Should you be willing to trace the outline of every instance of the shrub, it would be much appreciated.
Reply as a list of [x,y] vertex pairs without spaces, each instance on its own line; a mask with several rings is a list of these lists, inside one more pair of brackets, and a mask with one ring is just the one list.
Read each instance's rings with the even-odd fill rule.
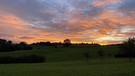
[[44,56],[32,55],[28,55],[30,56],[23,55],[25,56],[21,56],[17,58],[17,62],[22,63],[36,63],[45,62],[46,60]]
[[0,63],[2,64],[15,63],[39,63],[47,61],[46,60],[45,56],[33,55],[28,55],[26,56],[25,54],[24,56],[14,57],[10,56],[6,56],[0,57]]
[[2,56],[4,57],[0,57],[0,63],[4,64],[7,63],[5,64],[12,63],[14,62],[14,58],[10,56]]

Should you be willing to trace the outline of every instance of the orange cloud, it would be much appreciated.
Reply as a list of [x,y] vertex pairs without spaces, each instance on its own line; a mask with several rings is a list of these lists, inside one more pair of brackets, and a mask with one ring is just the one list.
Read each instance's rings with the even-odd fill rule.
[[[42,41],[53,41],[51,42],[59,41],[63,42],[64,39],[71,39],[72,42],[93,42],[105,44],[113,43],[117,43],[121,42],[124,38],[135,34],[133,30],[129,30],[125,28],[135,28],[135,14],[134,10],[130,11],[127,12],[127,10],[123,8],[124,12],[116,8],[119,8],[112,5],[114,4],[114,5],[124,0],[93,0],[93,2],[91,5],[90,1],[83,0],[75,1],[70,0],[70,2],[68,1],[65,2],[64,6],[59,5],[59,2],[58,4],[54,6],[52,4],[48,4],[45,0],[45,6],[41,6],[44,8],[41,8],[40,3],[35,3],[31,5],[27,4],[27,1],[25,4],[30,7],[28,8],[23,8],[24,4],[20,2],[18,3],[22,4],[22,6],[18,6],[18,8],[9,2],[8,1],[9,5],[14,7],[9,8],[4,6],[6,10],[1,11],[2,7],[1,5],[0,10],[0,37],[10,39],[16,42],[25,41],[28,43],[30,43]],[[8,12],[10,13],[3,13],[4,11]],[[33,0],[29,2],[33,3]],[[37,8],[32,9],[34,8],[33,7],[39,7]],[[126,6],[127,8],[130,6]],[[37,0],[34,1],[37,2]],[[68,4],[66,3],[69,2]],[[36,6],[31,6],[34,5]],[[44,11],[39,11],[42,10]],[[25,16],[27,17],[22,17]]]
[[109,4],[121,2],[123,0],[93,0],[93,3],[91,3],[95,6],[100,6],[101,7],[102,6],[109,5]]
[[[6,28],[7,27],[14,28],[12,29],[25,30],[27,27],[28,29],[27,24],[28,23],[26,23],[19,18],[13,15],[9,14],[3,15],[5,14],[1,14],[0,17],[0,23],[4,24],[5,26],[3,26],[3,29],[6,29]],[[5,27],[5,28],[4,28],[4,27]]]

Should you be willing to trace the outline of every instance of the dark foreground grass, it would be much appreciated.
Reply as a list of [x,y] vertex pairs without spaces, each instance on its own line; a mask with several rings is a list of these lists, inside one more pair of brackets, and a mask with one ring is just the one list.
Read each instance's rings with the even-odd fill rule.
[[92,61],[88,62],[83,62],[79,61],[81,62],[56,62],[44,63],[28,64],[0,64],[0,76],[135,76],[135,62],[128,62],[124,61],[118,62],[102,62],[98,61],[90,62]]

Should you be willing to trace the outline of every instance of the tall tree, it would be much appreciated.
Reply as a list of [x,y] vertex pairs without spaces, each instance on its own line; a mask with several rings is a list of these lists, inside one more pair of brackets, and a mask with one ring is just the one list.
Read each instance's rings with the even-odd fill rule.
[[135,57],[135,38],[133,37],[128,38],[125,42],[124,40],[121,47],[121,51],[122,53],[130,58],[131,61],[132,57]]

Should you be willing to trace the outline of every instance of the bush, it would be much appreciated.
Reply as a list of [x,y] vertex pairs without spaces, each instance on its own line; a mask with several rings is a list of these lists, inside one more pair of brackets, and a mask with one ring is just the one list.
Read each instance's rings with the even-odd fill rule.
[[44,56],[33,55],[25,56],[26,55],[18,57],[16,61],[20,63],[36,63],[45,62],[46,60]]
[[0,63],[2,64],[9,63],[13,63],[14,62],[14,58],[10,56],[2,56],[4,57],[0,57]]
[[43,56],[35,55],[27,55],[29,56],[23,55],[25,56],[14,57],[10,56],[6,56],[0,57],[0,63],[3,64],[8,63],[6,64],[11,63],[39,63],[47,61],[45,60],[47,59]]

